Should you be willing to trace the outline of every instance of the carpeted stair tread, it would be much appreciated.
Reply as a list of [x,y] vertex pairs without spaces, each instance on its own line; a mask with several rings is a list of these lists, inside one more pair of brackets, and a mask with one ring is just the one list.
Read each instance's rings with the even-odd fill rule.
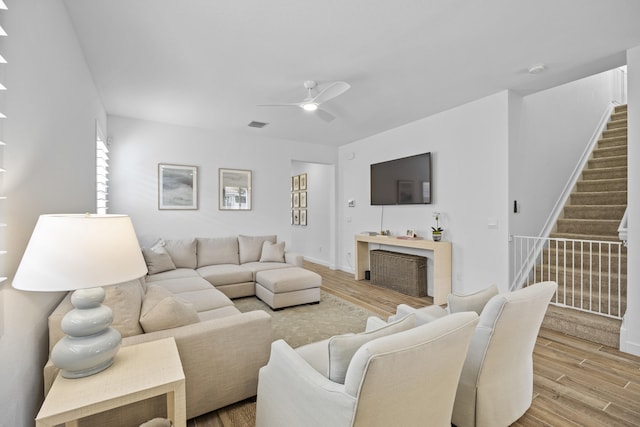
[[562,218],[557,220],[557,233],[568,233],[594,235],[616,235],[620,222],[619,220],[591,219]]
[[628,139],[627,136],[619,136],[621,137],[604,138],[600,139],[597,144],[597,149],[611,148],[623,146],[627,147],[627,143]]
[[620,156],[615,156],[595,158],[588,160],[588,167],[591,169],[607,168],[616,167],[627,167],[627,155],[618,155]]
[[627,112],[628,108],[627,104],[623,104],[615,106],[614,110],[614,114],[616,114],[620,112]]
[[602,135],[605,139],[606,138],[617,136],[626,136],[628,135],[627,130],[627,128],[618,128],[616,129],[608,129],[604,130]]
[[573,336],[589,340],[604,345],[616,348],[619,348],[619,333],[621,325],[621,321],[619,320],[556,306],[550,305],[544,318],[542,326],[554,330]]
[[608,122],[607,127],[607,129],[612,129],[627,128],[627,117],[620,114],[619,116],[615,117],[612,116],[612,120]]
[[563,212],[563,218],[599,219],[614,218],[618,218],[621,220],[626,209],[626,205],[565,205]]
[[623,156],[627,156],[627,146],[625,143],[624,145],[620,145],[603,147],[599,147],[593,150],[593,157],[596,158],[612,157]]
[[[571,242],[567,241],[566,247],[562,246],[562,242],[558,242],[558,247],[551,246],[543,251],[543,259],[547,260],[551,257],[559,256],[561,260],[561,264],[572,266],[574,263],[578,265],[589,265],[589,263],[597,263],[600,256],[603,254],[615,265],[620,264],[625,272],[626,270],[627,254],[625,246],[614,245],[609,249],[610,242],[597,242],[593,243],[585,242]],[[620,247],[620,252],[617,251]]]
[[569,205],[627,205],[627,191],[610,191],[608,192],[578,192],[571,194]]
[[[578,285],[581,283],[585,285],[591,284],[595,286],[602,285],[609,285],[609,279],[603,283],[600,279],[599,275],[601,267],[603,273],[607,272],[609,265],[600,266],[596,264],[590,269],[590,265],[585,265],[582,271],[578,270],[572,270],[568,264],[566,269],[563,265],[557,266],[553,265],[537,265],[536,277],[542,280],[549,280],[558,281],[559,286],[563,286],[566,279],[568,286],[572,283]],[[627,287],[626,282],[627,277],[626,273],[622,274],[617,273],[618,265],[611,264],[611,270],[614,271],[610,274],[611,288],[611,293],[617,293],[618,285],[621,289],[626,291]],[[625,301],[627,296],[622,296]],[[605,293],[608,293],[608,287]]]
[[620,242],[618,236],[594,235],[589,235],[566,233],[560,233],[552,232],[549,237],[556,239],[564,239],[587,240],[597,241],[614,242]]
[[627,179],[623,178],[613,178],[611,179],[602,179],[584,180],[578,181],[576,187],[578,192],[591,192],[614,191],[627,191]]
[[624,178],[626,179],[628,175],[627,167],[626,165],[620,166],[608,168],[593,169],[589,169],[583,170],[582,175],[582,179],[585,180],[599,179]]

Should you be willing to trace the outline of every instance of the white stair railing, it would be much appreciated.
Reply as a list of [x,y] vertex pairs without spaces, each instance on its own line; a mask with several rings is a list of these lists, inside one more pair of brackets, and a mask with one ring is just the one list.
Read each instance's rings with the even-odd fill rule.
[[624,214],[620,224],[617,231],[618,231],[619,240],[623,241],[624,246],[627,246],[628,234],[628,209],[627,207]]
[[518,274],[513,283],[520,283],[522,287],[542,281],[554,281],[558,283],[558,290],[552,301],[552,304],[614,318],[621,319],[626,307],[622,297],[626,294],[626,265],[623,261],[624,250],[622,242],[566,239],[520,236],[513,236],[513,250],[514,270]]

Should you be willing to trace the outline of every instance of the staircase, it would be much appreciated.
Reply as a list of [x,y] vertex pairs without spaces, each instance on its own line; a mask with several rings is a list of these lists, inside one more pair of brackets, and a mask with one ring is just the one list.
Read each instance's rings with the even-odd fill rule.
[[[626,310],[627,262],[626,247],[619,245],[618,228],[627,206],[627,105],[616,107],[587,164],[550,236],[552,243],[542,253],[540,262],[535,266],[535,275],[543,280],[553,280],[558,282],[559,288],[543,322],[543,327],[617,348],[619,344],[620,319]],[[589,313],[598,312],[604,315]]]

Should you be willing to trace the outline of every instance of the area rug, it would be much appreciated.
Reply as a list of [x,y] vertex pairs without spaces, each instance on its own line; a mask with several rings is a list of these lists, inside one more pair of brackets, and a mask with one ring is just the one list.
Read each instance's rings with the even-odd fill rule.
[[364,332],[367,318],[375,314],[329,293],[321,291],[321,300],[319,304],[311,304],[296,306],[274,311],[266,304],[254,297],[235,299],[234,304],[240,311],[245,312],[255,310],[263,310],[271,315],[274,340],[283,339],[293,348],[298,346],[328,338],[335,335],[353,332]]
[[[274,311],[267,305],[255,297],[250,297],[233,300],[235,305],[240,311],[264,310],[272,316],[272,324],[274,336],[274,340],[283,339],[293,348],[309,343],[318,341],[336,335],[352,332],[356,333],[364,331],[367,318],[376,314],[321,290],[321,300],[319,304],[302,305]],[[223,427],[255,427],[256,402],[255,398],[243,401],[218,410],[217,414]]]

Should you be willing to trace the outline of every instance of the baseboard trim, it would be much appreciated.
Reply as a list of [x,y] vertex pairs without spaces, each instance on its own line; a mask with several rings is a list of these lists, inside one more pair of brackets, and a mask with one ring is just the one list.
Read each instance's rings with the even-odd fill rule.
[[634,342],[629,339],[629,334],[627,329],[625,325],[626,315],[623,319],[622,325],[620,329],[620,351],[638,356],[640,356],[640,343]]
[[304,260],[310,262],[315,263],[313,264],[318,264],[325,267],[330,268],[330,263],[325,260],[318,259],[313,257],[304,256]]

